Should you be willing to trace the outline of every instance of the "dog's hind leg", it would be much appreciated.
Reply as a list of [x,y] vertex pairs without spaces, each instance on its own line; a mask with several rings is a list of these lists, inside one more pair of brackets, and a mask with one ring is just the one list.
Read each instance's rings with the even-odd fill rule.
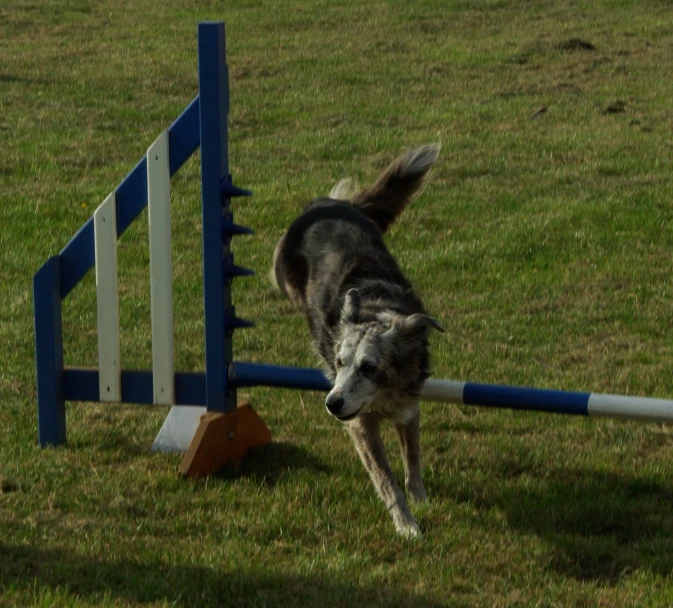
[[380,418],[371,414],[365,414],[358,417],[346,425],[353,440],[357,451],[380,497],[388,509],[396,529],[398,533],[408,538],[420,536],[420,531],[417,523],[409,509],[404,495],[394,477],[387,459],[383,442],[379,432]]
[[405,486],[407,494],[414,502],[421,502],[427,499],[427,495],[422,481],[421,468],[420,429],[418,405],[416,405],[413,417],[407,423],[396,423],[395,427],[401,448],[403,457],[405,472]]

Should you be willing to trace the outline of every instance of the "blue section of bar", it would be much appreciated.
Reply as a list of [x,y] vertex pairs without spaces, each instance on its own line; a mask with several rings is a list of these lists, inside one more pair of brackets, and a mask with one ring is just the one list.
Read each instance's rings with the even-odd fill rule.
[[65,444],[66,438],[65,403],[63,385],[63,354],[59,256],[49,259],[33,277],[34,296],[35,344],[36,356],[38,415],[38,441],[41,446]]
[[331,390],[332,384],[320,370],[274,365],[240,362],[230,364],[229,373],[229,382],[237,387],[264,386],[321,391],[326,392]]
[[[99,401],[99,375],[97,369],[65,368],[64,373],[64,398],[69,401],[88,401],[95,402]],[[121,374],[122,402],[127,403],[153,404],[153,386],[152,371],[123,370]],[[180,372],[175,374],[175,405],[185,405],[206,406],[205,373]]]
[[588,415],[588,402],[590,393],[571,392],[543,389],[498,386],[474,383],[467,383],[464,388],[463,397],[465,405],[472,405],[532,410],[554,413],[577,415]]

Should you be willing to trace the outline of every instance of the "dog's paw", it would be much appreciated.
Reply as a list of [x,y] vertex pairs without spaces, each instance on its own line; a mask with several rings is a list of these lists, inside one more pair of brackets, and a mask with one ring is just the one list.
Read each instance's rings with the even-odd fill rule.
[[417,539],[421,538],[422,534],[418,525],[415,521],[411,522],[408,522],[401,524],[396,525],[396,530],[399,535],[407,539]]
[[407,511],[396,514],[397,516],[393,515],[393,521],[397,533],[404,538],[410,539],[419,538],[421,535],[421,531],[415,518]]

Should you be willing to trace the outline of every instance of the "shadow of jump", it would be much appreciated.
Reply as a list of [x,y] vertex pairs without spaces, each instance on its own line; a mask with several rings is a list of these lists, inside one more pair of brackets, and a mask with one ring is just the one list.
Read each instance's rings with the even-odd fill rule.
[[262,485],[273,487],[280,483],[291,479],[292,475],[298,471],[306,469],[319,474],[328,474],[332,470],[312,453],[307,450],[288,443],[278,442],[271,443],[251,450],[242,461],[231,466],[226,467],[214,477],[219,479],[228,480],[246,477],[255,479]]

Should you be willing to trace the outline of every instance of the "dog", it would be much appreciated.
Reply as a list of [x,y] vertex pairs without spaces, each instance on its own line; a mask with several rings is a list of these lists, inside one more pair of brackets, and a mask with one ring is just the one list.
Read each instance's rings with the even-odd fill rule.
[[333,384],[325,402],[328,412],[345,425],[380,497],[388,509],[397,532],[406,537],[420,536],[419,527],[390,468],[380,433],[380,423],[389,419],[395,426],[404,461],[406,492],[412,501],[426,500],[426,492],[422,481],[419,424],[419,395],[425,381],[430,375],[428,336],[432,330],[444,331],[439,322],[426,314],[422,303],[384,244],[382,236],[409,203],[420,191],[439,154],[440,146],[434,143],[409,151],[390,164],[371,187],[355,192],[351,180],[342,180],[332,190],[329,197],[314,199],[290,226],[275,248],[271,279],[292,304],[306,316],[315,347]]

